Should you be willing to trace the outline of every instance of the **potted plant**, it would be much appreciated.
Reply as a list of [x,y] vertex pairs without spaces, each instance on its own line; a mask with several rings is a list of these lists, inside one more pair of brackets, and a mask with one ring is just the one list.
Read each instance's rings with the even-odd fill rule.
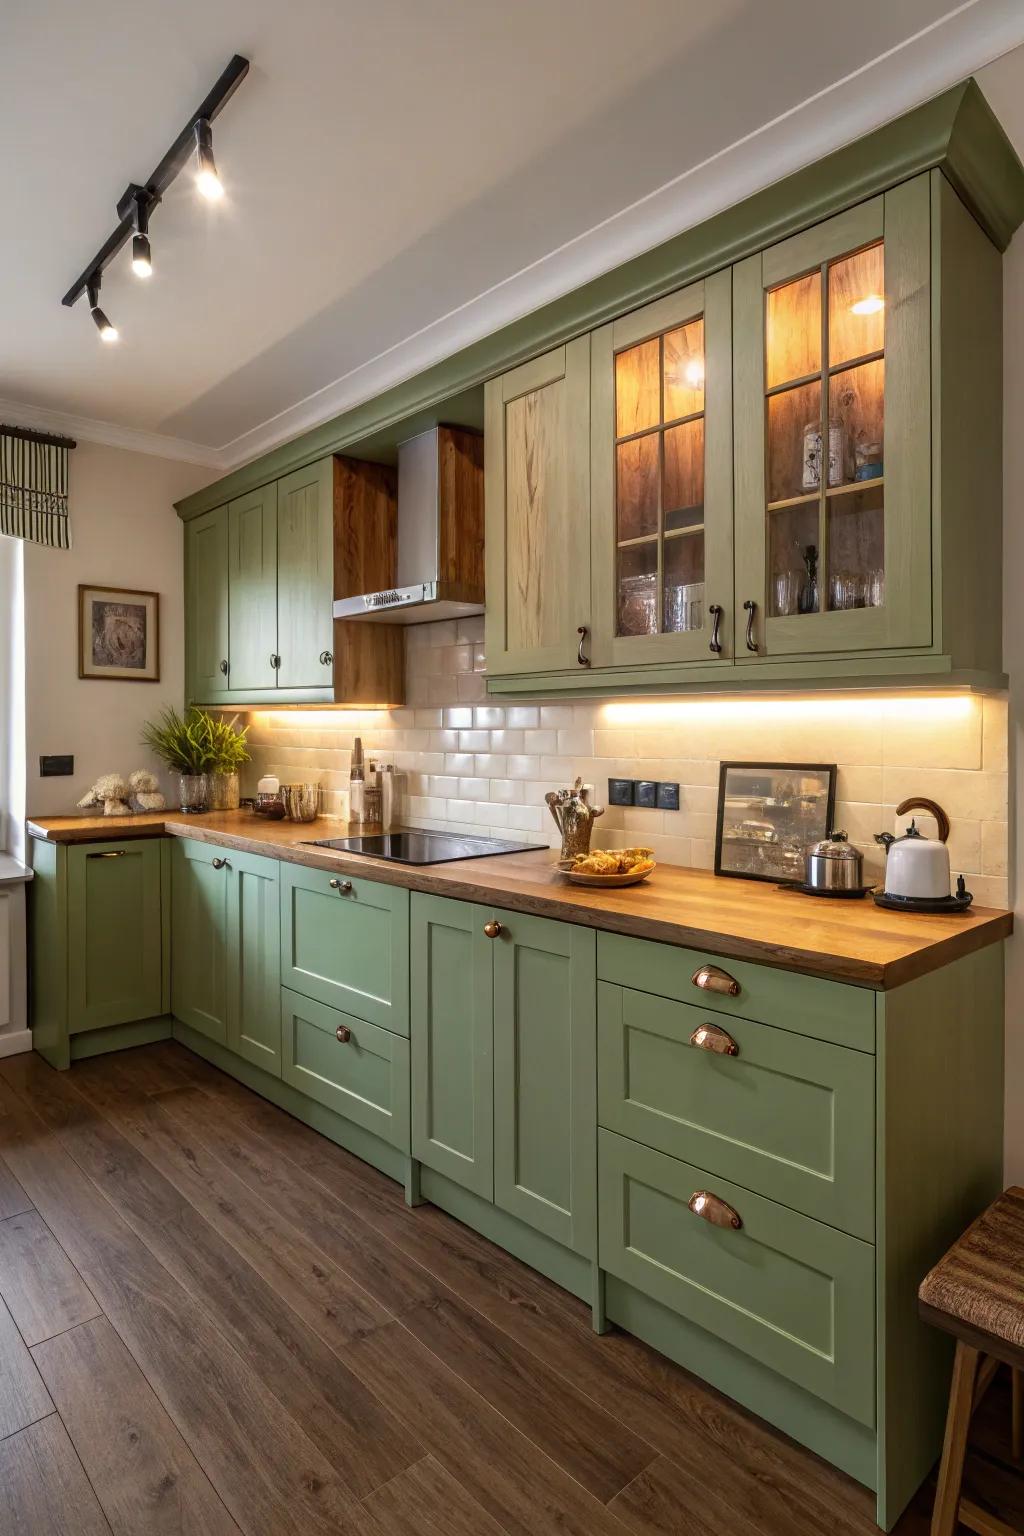
[[178,779],[181,811],[199,812],[207,809],[208,793],[207,775],[216,760],[211,729],[211,717],[204,711],[191,707],[183,717],[173,707],[167,706],[157,720],[144,725],[142,740]]
[[240,801],[239,772],[242,765],[250,760],[246,739],[247,727],[238,730],[234,724],[219,717],[207,715],[213,757],[208,773],[209,792],[208,805],[211,810],[238,810]]

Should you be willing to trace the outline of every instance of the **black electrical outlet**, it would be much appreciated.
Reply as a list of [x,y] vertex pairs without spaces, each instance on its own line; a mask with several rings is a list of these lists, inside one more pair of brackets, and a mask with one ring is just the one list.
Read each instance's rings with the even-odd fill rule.
[[72,776],[75,770],[74,765],[74,755],[41,755],[39,761],[39,772],[41,777],[60,776]]
[[655,808],[657,803],[657,781],[636,780],[635,786],[634,802],[636,806],[646,808]]
[[634,802],[634,785],[633,780],[624,778],[608,778],[608,804],[615,806],[631,806]]
[[680,788],[678,782],[660,781],[657,786],[656,804],[659,809],[677,811],[680,807]]

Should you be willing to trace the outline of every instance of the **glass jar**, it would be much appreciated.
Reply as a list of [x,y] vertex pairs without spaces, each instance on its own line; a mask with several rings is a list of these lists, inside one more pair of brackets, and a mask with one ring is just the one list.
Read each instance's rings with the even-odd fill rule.
[[208,780],[206,774],[178,774],[179,803],[181,811],[187,813],[203,813],[208,807]]
[[240,802],[239,776],[237,772],[215,773],[209,775],[208,788],[208,806],[209,810],[224,811],[238,810]]
[[[805,424],[803,432],[802,488],[805,492],[819,489],[821,484],[822,458],[822,429],[820,420],[816,419]],[[833,487],[844,483],[844,428],[841,420],[830,417],[828,425],[828,454],[827,485]]]

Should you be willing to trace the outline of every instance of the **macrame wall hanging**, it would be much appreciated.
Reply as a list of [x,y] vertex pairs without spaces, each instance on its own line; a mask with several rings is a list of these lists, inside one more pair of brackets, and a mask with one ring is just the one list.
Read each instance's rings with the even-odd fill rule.
[[43,545],[64,549],[71,547],[68,509],[69,453],[76,445],[71,439],[0,424],[0,533]]

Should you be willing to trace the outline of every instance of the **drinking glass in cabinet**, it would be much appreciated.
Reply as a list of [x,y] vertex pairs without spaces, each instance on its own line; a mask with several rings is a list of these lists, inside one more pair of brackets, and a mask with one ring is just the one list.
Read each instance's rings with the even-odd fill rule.
[[632,636],[658,633],[657,606],[657,549],[653,543],[629,547],[620,551],[618,585],[618,634]]
[[704,622],[704,543],[702,534],[683,533],[665,539],[664,555],[663,630],[668,633],[680,633],[702,629]]
[[858,607],[881,607],[884,602],[884,521],[883,494],[877,480],[846,488],[844,493],[828,500],[829,607],[832,611]]

